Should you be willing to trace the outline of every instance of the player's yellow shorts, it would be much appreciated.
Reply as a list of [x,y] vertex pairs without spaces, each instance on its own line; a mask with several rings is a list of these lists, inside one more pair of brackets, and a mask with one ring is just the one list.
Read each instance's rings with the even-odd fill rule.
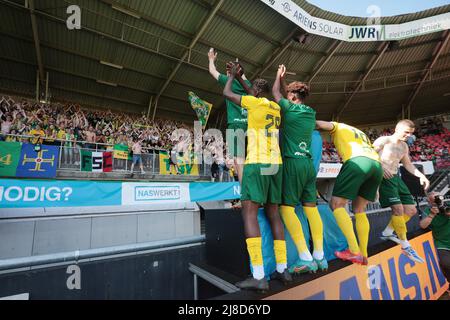
[[336,180],[333,192],[333,196],[339,197],[350,200],[354,200],[359,196],[369,201],[375,201],[377,191],[383,177],[383,171],[380,162],[374,160],[366,157],[361,156],[349,159],[344,163]]
[[303,202],[310,203],[316,203],[317,199],[316,178],[316,172],[312,160],[307,158],[298,159],[292,158],[283,158],[283,176],[282,199],[282,204],[290,206],[295,206]]
[[245,164],[244,166],[241,193],[241,201],[250,200],[254,202],[264,204],[268,203],[277,204],[281,204],[282,200],[281,191],[282,193],[283,165],[269,164]]

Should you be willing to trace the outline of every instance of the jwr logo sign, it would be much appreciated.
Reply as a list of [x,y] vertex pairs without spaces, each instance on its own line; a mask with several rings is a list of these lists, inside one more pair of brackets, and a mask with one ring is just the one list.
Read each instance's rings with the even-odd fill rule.
[[349,39],[352,40],[381,40],[383,31],[381,26],[358,26],[356,27],[352,27],[351,29],[351,33]]

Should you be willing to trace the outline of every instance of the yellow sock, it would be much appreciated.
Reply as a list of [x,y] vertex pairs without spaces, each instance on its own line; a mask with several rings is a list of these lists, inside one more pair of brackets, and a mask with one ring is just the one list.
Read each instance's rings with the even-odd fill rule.
[[248,238],[246,239],[247,247],[252,265],[253,266],[261,266],[263,265],[262,244],[262,239],[261,237],[257,237],[255,238]]
[[311,231],[311,236],[313,241],[314,247],[314,251],[323,251],[323,225],[320,214],[317,207],[305,207],[304,205],[303,209],[308,219]]
[[281,273],[287,268],[287,255],[286,242],[283,240],[274,240],[274,250],[276,262],[276,267],[278,272]]
[[366,213],[362,212],[364,213],[356,213],[355,215],[356,229],[358,237],[359,244],[360,250],[362,254],[364,257],[368,257],[367,249],[368,243],[369,238],[370,226]]
[[[411,218],[411,217],[405,214],[403,214],[403,218],[404,218],[406,224]],[[390,227],[390,228],[395,230],[392,222],[392,217],[388,226]]]
[[407,230],[407,229],[404,217],[403,216],[399,216],[393,215],[392,217],[392,221],[393,227],[398,236],[400,240],[407,240],[406,236]]
[[305,252],[309,252],[308,245],[307,247],[301,223],[297,216],[295,212],[295,208],[288,206],[280,206],[280,213],[283,221],[288,231],[296,246],[299,253]]
[[350,251],[355,254],[360,253],[360,251],[353,228],[353,224],[345,208],[337,208],[333,213],[339,227],[343,233],[347,240],[349,247]]
[[403,214],[403,218],[404,218],[406,224],[411,218],[411,217],[405,214]]

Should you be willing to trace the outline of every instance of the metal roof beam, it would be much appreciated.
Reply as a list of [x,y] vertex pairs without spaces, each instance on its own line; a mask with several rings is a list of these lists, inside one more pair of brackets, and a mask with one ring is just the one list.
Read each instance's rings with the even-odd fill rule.
[[406,106],[406,110],[409,110],[408,114],[410,114],[410,109],[412,104],[426,81],[426,79],[430,77],[432,70],[442,53],[450,39],[450,30],[445,30],[442,37],[440,42],[436,46],[431,60],[426,67],[426,71],[418,84],[410,95],[407,102]]
[[[342,46],[343,42],[338,40],[334,40],[332,44],[324,55],[313,69],[312,74],[307,81],[309,83],[313,82],[312,81],[324,67],[331,59],[333,56],[339,49]],[[328,57],[324,60],[322,59],[326,56]]]
[[40,48],[39,36],[37,24],[37,21],[35,13],[35,7],[34,0],[29,0],[29,8],[31,20],[32,30],[34,43],[35,47],[36,55],[39,71],[39,73],[41,81],[44,81],[45,77],[44,67],[42,59],[42,56]]
[[256,70],[253,74],[252,79],[255,79],[256,77],[260,77],[272,66],[275,61],[275,60],[279,59],[284,52],[292,45],[293,41],[293,36],[297,33],[299,29],[295,28],[283,41],[281,46],[270,55],[259,69]]
[[187,51],[183,55],[163,85],[156,97],[155,104],[153,112],[152,119],[154,119],[158,105],[159,99],[170,83],[174,77],[181,66],[184,60],[187,58],[190,51],[196,44],[199,39],[203,34],[220,8],[224,2],[224,0],[219,0],[214,7],[200,29],[192,40]]
[[[141,104],[133,101],[130,101],[113,97],[110,96],[106,97],[91,92],[87,92],[82,90],[74,90],[59,86],[53,85],[52,87],[56,89],[65,91],[69,92],[73,92],[79,94],[90,96],[97,98],[99,98],[103,100],[106,99],[118,102],[130,104],[138,106],[142,108],[143,109],[138,111],[145,111],[144,105]],[[173,109],[171,109],[167,107],[161,106],[161,110],[173,112]],[[177,115],[178,114],[184,117],[185,116],[191,116],[191,114],[177,112]]]
[[[116,5],[122,7],[131,12],[135,12],[137,14],[141,16],[141,20],[143,20],[153,24],[164,29],[166,29],[181,36],[191,39],[196,35],[178,29],[166,23],[154,18],[132,9],[117,2],[112,0],[99,0],[108,5]],[[240,55],[227,48],[222,47],[216,44],[212,44],[212,43],[203,39],[199,39],[197,42],[208,47],[213,47],[218,50],[230,56],[235,57]],[[247,58],[243,58],[242,61],[253,66],[258,67],[260,66],[260,64]],[[212,6],[207,7],[212,9]]]
[[[46,42],[40,41],[41,47],[45,47],[73,55],[75,56],[84,58],[99,62],[103,58],[99,57],[95,57],[91,55],[87,55],[83,53],[67,48],[64,48],[60,46],[56,46]],[[142,75],[148,76],[162,80],[167,79],[161,75],[159,75],[138,69],[122,64],[124,70],[126,70],[138,73]],[[16,39],[29,42],[33,42],[34,40],[20,36],[9,34],[4,33],[0,31],[0,35],[2,35]],[[196,86],[198,89],[205,92],[216,95],[221,95],[220,91],[212,91],[208,89]],[[172,82],[182,85],[187,86],[191,86],[193,85],[182,81],[176,80],[172,80]]]
[[378,50],[378,52],[371,60],[368,65],[367,71],[365,73],[360,81],[359,81],[357,86],[353,92],[343,105],[343,106],[337,109],[336,112],[336,119],[338,120],[340,116],[345,109],[350,103],[353,98],[357,93],[363,85],[364,82],[368,77],[376,65],[381,59],[388,48],[389,46],[389,42],[383,42]]
[[[255,35],[259,38],[264,40],[277,47],[281,45],[281,43],[275,40],[268,36],[264,33],[252,27],[245,24],[239,20],[232,16],[220,10],[217,12],[217,16],[218,16],[226,20],[248,32]],[[212,9],[212,5],[208,2],[204,0],[190,0],[210,10]]]
[[[84,26],[77,32],[87,32],[92,33],[106,39],[112,40],[131,47],[153,54],[161,56],[166,58],[169,60],[180,62],[180,58],[168,55],[153,49],[145,47],[136,43],[131,42],[91,28]],[[35,13],[48,19],[56,21],[61,23],[66,24],[65,20],[42,11],[36,10],[35,9]],[[0,1],[11,6],[17,9],[23,9],[27,10],[25,7],[17,3],[12,2],[5,0]],[[194,67],[208,72],[208,68],[188,62],[187,60],[183,62]]]
[[[77,89],[73,89],[73,88],[69,89],[65,87],[56,85],[52,85],[51,87],[57,89],[66,91],[71,92],[73,92],[90,96],[102,99],[107,99],[118,102],[131,104],[141,106],[143,105],[136,102],[109,96],[107,97],[93,93],[94,92],[88,92],[81,90]],[[25,80],[13,77],[7,76],[2,75],[2,78],[6,78],[5,79],[17,81],[33,85],[34,83],[29,82]]]
[[[92,77],[87,75],[75,73],[73,72],[57,68],[51,67],[47,67],[47,69],[55,72],[84,79],[89,80],[95,81],[98,80],[96,77]],[[117,82],[117,86],[119,87],[144,93],[156,94],[156,91],[151,91],[129,86],[124,84],[118,83]],[[0,56],[0,59],[6,60],[14,62],[28,65],[35,66],[35,64],[34,63],[8,57]],[[187,100],[185,99],[167,95],[163,95],[161,96],[169,99],[176,100],[181,102],[186,103]]]
[[[145,106],[141,104],[136,102],[118,98],[112,97],[111,96],[105,97],[104,96],[93,93],[75,89],[76,90],[69,89],[65,87],[55,85],[51,86],[56,89],[65,91],[69,92],[73,92],[79,94],[95,97],[95,98],[106,99],[118,102],[130,104],[135,105],[141,107]],[[173,111],[173,109],[167,107],[161,106],[161,110],[174,112]],[[191,116],[191,114],[190,114],[178,112],[176,113],[182,116]],[[144,107],[143,109],[139,111],[145,111]]]
[[[138,106],[142,108],[143,106],[142,104],[132,101],[130,101],[113,97],[109,96],[105,98],[104,96],[96,94],[91,92],[87,92],[82,90],[74,90],[59,86],[53,85],[52,88],[60,90],[70,92],[75,92],[73,93],[89,96],[96,98],[102,99],[103,100],[105,99],[122,103],[125,103]],[[174,110],[167,107],[161,106],[161,110],[172,112]],[[189,117],[192,115],[190,114],[189,114],[177,112],[177,114],[181,115],[183,117]],[[145,111],[144,107],[142,110],[137,110],[138,112]]]
[[[440,42],[440,39],[431,39],[419,42],[414,42],[404,45],[400,45],[396,48],[391,49],[390,52],[393,53],[398,53],[398,52],[403,50],[412,48],[416,48],[420,46],[431,44],[436,44],[434,43]],[[366,54],[376,54],[376,51],[372,52],[368,52],[364,53],[360,52],[342,52],[335,54],[336,58],[338,56],[358,56]]]
[[[268,70],[279,57],[292,45],[294,36],[295,34],[300,32],[305,33],[303,32],[305,31],[298,27],[295,27],[291,33],[289,33],[287,37],[283,39],[282,44],[281,42],[281,47],[274,51],[273,54],[268,57],[261,67],[253,73],[253,77],[251,78],[253,79],[257,76],[262,76],[262,74]],[[315,9],[312,9],[310,13],[311,14],[315,13]]]

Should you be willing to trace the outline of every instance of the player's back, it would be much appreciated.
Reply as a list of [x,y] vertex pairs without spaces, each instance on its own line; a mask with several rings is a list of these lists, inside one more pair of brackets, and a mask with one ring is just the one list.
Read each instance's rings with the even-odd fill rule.
[[286,99],[282,99],[278,102],[281,108],[282,120],[282,153],[283,157],[294,158],[298,159],[301,158],[305,158],[312,159],[310,148],[311,149],[312,134],[315,128],[316,120],[316,113],[313,109],[306,105],[293,103]]
[[253,96],[243,96],[241,103],[242,107],[248,109],[248,142],[246,163],[265,163],[282,164],[281,157],[278,141],[279,128],[281,123],[280,106],[276,103],[265,98],[257,98]]
[[333,141],[338,153],[341,157],[344,162],[352,158],[363,156],[380,162],[380,158],[378,154],[374,149],[369,139],[364,132],[354,127],[347,125],[343,123],[332,122],[334,127],[331,133]]

